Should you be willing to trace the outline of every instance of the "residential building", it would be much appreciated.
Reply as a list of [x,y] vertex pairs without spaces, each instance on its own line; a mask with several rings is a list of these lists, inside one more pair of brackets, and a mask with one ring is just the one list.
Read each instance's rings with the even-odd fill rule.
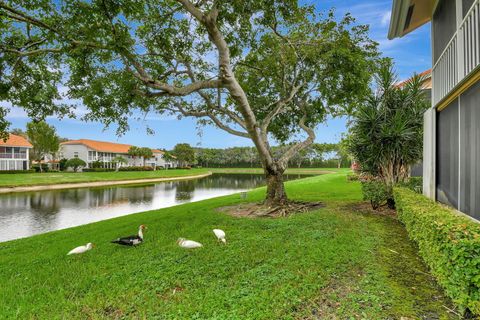
[[427,22],[431,22],[432,54],[432,107],[424,114],[424,163],[423,174],[424,180],[423,191],[426,196],[451,206],[475,218],[480,220],[480,169],[477,169],[480,159],[480,0],[394,0],[388,39],[404,36]]
[[24,137],[16,135],[10,134],[7,140],[0,139],[0,171],[19,170],[29,170],[29,150],[33,147]]
[[[61,143],[60,146],[59,158],[64,158],[68,159],[75,158],[80,158],[86,162],[88,168],[92,167],[92,163],[98,161],[102,163],[102,167],[107,168],[116,168],[117,165],[122,166],[143,166],[144,164],[143,157],[136,157],[128,155],[128,151],[133,145],[108,142],[85,139],[80,139],[78,140],[72,140]],[[176,161],[165,161],[164,156],[164,151],[156,149],[152,149],[153,157],[149,159],[145,159],[145,165],[154,167],[171,168],[177,167]],[[122,157],[128,162],[125,164],[117,164],[113,161],[117,157]]]

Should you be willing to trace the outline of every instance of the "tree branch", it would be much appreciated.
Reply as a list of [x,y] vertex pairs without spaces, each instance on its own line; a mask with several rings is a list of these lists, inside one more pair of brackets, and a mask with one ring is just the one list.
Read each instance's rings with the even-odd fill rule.
[[176,110],[172,109],[168,109],[171,111],[178,112],[185,116],[202,117],[207,117],[211,119],[215,124],[216,126],[225,131],[231,134],[246,138],[250,138],[250,135],[246,132],[239,131],[232,128],[225,124],[213,114],[211,112],[205,111],[196,111],[186,110],[182,107],[180,103],[175,103]]
[[306,125],[305,123],[307,116],[306,110],[302,107],[304,113],[298,124],[307,134],[309,136],[305,140],[291,146],[282,156],[279,160],[279,164],[285,165],[290,159],[292,157],[296,154],[310,145],[314,142],[316,136],[314,130]]

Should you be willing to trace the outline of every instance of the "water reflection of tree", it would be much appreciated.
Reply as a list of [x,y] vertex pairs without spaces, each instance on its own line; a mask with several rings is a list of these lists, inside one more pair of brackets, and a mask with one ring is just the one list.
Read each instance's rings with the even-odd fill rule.
[[257,187],[264,185],[264,179],[263,175],[257,174],[214,174],[214,175],[198,180],[197,181],[197,187],[210,189],[213,188],[236,189],[249,189]]
[[155,186],[153,185],[146,185],[144,186],[137,186],[125,187],[117,188],[116,192],[119,192],[120,196],[117,195],[116,199],[123,198],[128,199],[130,203],[145,203],[152,202],[154,194]]
[[29,206],[32,213],[38,214],[38,218],[47,220],[51,220],[51,216],[56,215],[60,210],[61,202],[59,198],[58,193],[54,192],[43,192],[39,193],[35,193],[29,194]]
[[189,180],[177,182],[176,187],[175,199],[179,201],[186,201],[191,200],[196,187],[198,187],[197,183],[203,179],[199,179],[201,180]]

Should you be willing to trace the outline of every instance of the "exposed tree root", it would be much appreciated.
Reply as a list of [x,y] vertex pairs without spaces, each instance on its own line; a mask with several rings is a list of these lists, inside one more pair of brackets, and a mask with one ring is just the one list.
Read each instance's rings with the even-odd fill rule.
[[325,206],[320,202],[289,201],[285,204],[276,206],[269,206],[262,203],[250,203],[218,208],[218,211],[224,212],[230,215],[238,217],[248,217],[252,218],[265,217],[286,217],[292,214],[305,213],[311,211],[317,210]]

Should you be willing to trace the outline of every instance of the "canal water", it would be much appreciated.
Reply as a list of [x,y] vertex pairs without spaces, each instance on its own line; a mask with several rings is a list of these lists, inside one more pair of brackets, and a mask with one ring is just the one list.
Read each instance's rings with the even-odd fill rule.
[[[139,212],[174,206],[184,203],[197,201],[232,194],[265,185],[263,175],[255,174],[214,174],[205,178],[179,181],[163,182],[145,185],[113,186],[109,187],[68,189],[20,193],[0,194],[0,242],[80,225]],[[291,180],[306,177],[306,175],[287,175],[285,180]]]

